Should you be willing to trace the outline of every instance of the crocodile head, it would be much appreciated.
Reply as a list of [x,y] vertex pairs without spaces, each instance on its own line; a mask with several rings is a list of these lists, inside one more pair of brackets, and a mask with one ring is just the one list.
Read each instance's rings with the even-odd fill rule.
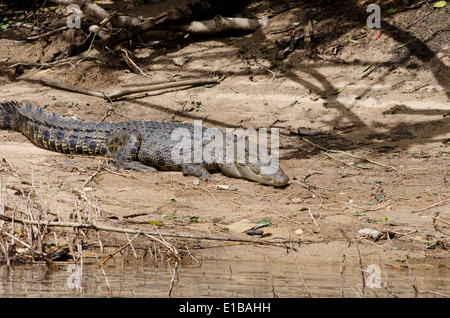
[[257,163],[242,163],[235,162],[231,163],[224,163],[218,165],[220,170],[226,175],[238,178],[243,178],[254,181],[264,184],[279,187],[283,186],[287,184],[289,180],[289,178],[279,166],[278,169],[275,173],[269,174],[262,173],[263,164]]

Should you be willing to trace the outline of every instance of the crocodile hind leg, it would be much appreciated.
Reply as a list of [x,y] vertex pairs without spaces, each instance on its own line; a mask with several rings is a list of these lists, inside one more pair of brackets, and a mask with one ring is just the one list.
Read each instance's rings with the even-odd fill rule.
[[129,162],[125,162],[123,163],[119,166],[116,165],[117,168],[124,169],[135,170],[144,173],[158,171],[154,167],[148,166],[139,162],[140,161],[131,161]]
[[184,176],[191,175],[196,176],[202,180],[205,181],[215,181],[215,180],[209,172],[203,167],[199,165],[195,164],[184,164],[182,167],[182,172]]
[[156,169],[137,161],[137,156],[141,145],[142,137],[140,133],[132,131],[124,131],[112,134],[108,139],[107,144],[108,157],[113,157],[113,163],[117,168],[122,169],[130,169],[135,170],[146,173],[144,172],[156,171]]

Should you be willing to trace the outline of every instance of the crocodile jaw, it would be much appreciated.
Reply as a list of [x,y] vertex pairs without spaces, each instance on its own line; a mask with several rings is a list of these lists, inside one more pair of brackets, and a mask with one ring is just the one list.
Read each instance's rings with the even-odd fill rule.
[[280,167],[277,172],[273,174],[263,174],[257,171],[254,171],[253,167],[248,165],[243,165],[237,164],[236,167],[239,172],[240,172],[241,178],[245,178],[254,181],[264,184],[279,187],[286,185],[289,180],[289,178]]
[[225,175],[238,178],[243,178],[264,184],[279,187],[286,185],[289,180],[289,178],[280,167],[277,172],[273,174],[264,174],[260,173],[260,169],[259,165],[249,164],[232,163],[230,164],[219,164],[219,168]]

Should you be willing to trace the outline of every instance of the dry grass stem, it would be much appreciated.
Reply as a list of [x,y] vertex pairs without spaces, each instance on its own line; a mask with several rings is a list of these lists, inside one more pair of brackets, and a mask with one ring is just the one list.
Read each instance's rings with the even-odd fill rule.
[[[394,167],[392,166],[388,166],[368,158],[357,156],[347,152],[339,150],[334,150],[328,149],[319,145],[318,145],[303,137],[301,137],[301,139],[318,148],[328,152],[345,154],[346,155],[359,160],[366,161],[385,168],[387,169],[391,169],[395,171],[399,171]],[[348,164],[341,161],[339,162],[341,162],[347,165],[349,165]],[[340,161],[336,159],[332,157],[332,159]]]

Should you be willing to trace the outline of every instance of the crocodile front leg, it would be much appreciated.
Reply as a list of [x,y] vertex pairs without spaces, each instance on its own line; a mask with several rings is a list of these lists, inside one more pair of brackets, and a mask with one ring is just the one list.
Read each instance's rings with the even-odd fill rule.
[[156,171],[156,169],[141,163],[142,162],[137,161],[137,157],[141,144],[142,140],[142,136],[139,132],[131,131],[121,131],[112,134],[107,141],[107,146],[108,156],[113,158],[113,163],[117,168],[122,169],[129,169],[136,170],[142,172],[147,172]]

